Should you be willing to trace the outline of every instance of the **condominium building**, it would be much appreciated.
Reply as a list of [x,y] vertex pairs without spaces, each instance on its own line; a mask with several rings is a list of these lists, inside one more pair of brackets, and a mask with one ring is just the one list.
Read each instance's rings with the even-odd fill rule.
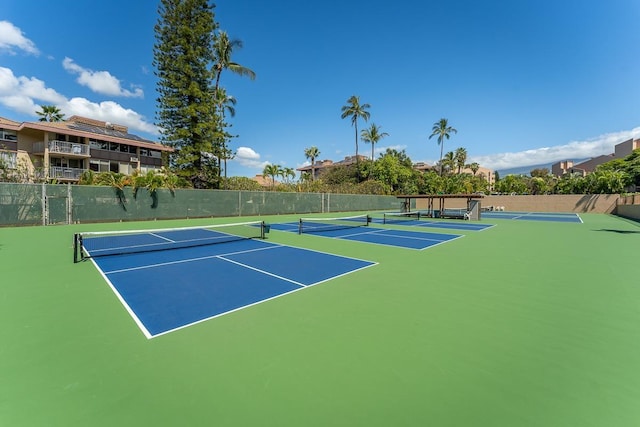
[[629,155],[635,150],[640,148],[640,139],[634,139],[632,138],[614,146],[614,153],[598,156],[574,165],[573,161],[569,160],[562,161],[552,164],[551,171],[553,175],[559,177],[567,173],[577,173],[583,176],[594,171],[598,165],[608,162],[612,160],[621,159]]
[[89,170],[100,172],[108,171],[126,174],[131,174],[135,169],[144,172],[154,169],[160,169],[163,165],[163,153],[173,152],[171,148],[129,133],[127,127],[111,123],[78,116],[73,116],[66,120],[57,122],[18,122],[0,117],[0,161],[8,168],[26,168],[29,176],[49,181],[66,182],[77,182],[84,171]]
[[[296,169],[298,171],[302,174],[303,173],[307,173],[311,174],[313,169],[315,174],[314,178],[317,179],[325,171],[329,168],[339,166],[346,166],[351,165],[356,163],[356,156],[347,156],[343,160],[335,162],[331,160],[316,160],[313,168],[310,164]],[[358,155],[357,159],[360,161],[364,161],[368,159],[367,157],[362,155]]]

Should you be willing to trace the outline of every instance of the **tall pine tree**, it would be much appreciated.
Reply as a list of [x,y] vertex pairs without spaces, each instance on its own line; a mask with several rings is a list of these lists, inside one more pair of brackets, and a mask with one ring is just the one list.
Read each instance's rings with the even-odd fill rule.
[[171,159],[171,164],[175,169],[177,174],[189,180],[195,188],[218,188],[219,166],[216,155],[220,151],[214,142],[219,120],[216,113],[212,79],[211,64],[214,59],[213,44],[213,36],[217,26],[212,5],[206,0],[161,0],[158,7],[159,19],[154,28],[156,40],[154,47],[154,64],[158,90],[156,122],[161,132],[161,141],[171,146],[176,150]]

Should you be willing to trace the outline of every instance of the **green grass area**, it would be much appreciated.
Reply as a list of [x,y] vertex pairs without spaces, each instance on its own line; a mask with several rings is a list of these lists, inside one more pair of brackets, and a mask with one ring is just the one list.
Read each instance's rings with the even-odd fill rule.
[[[640,291],[638,276],[640,226],[610,215],[583,215],[584,224],[490,220],[496,227],[480,232],[463,232],[464,238],[421,251],[272,231],[271,241],[379,262],[376,266],[150,340],[146,339],[91,262],[72,263],[73,232],[218,223],[224,219],[18,228],[0,228],[0,426],[412,426],[637,426],[640,419]],[[296,220],[297,216],[267,217],[269,223]]]

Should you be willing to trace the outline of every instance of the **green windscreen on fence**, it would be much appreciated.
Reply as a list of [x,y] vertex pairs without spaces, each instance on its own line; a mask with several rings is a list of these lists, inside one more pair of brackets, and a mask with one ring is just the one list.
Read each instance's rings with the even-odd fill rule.
[[38,184],[28,184],[0,183],[0,225],[43,225],[43,206],[42,185]]
[[355,195],[324,193],[305,193],[262,191],[231,191],[227,190],[159,189],[154,192],[141,188],[136,191],[128,187],[121,189],[104,186],[85,186],[58,184],[24,184],[0,183],[0,225],[37,225],[184,218],[250,216],[365,211],[398,211],[401,204],[395,196]]

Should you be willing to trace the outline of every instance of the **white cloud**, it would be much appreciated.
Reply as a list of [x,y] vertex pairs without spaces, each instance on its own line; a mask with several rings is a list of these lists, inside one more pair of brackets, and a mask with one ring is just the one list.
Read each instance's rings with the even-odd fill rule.
[[52,89],[46,87],[45,83],[39,79],[24,77],[25,76],[16,77],[10,69],[4,67],[0,67],[0,103],[15,111],[26,114],[34,114],[38,107],[37,100],[45,104],[52,104],[60,106],[66,102],[66,98]]
[[3,20],[4,21],[0,21],[0,52],[6,52],[11,55],[15,55],[16,53],[14,49],[18,49],[33,55],[39,55],[40,52],[32,41],[25,37],[21,30],[13,25],[11,22]]
[[506,153],[501,153],[483,156],[470,156],[467,162],[476,162],[485,167],[496,170],[503,169],[536,165],[556,162],[564,160],[570,160],[590,158],[602,155],[610,154],[614,152],[614,146],[628,139],[640,137],[640,127],[633,128],[635,129],[605,134],[583,141],[572,141],[566,144],[552,147],[545,147],[518,152]]
[[248,147],[238,147],[235,158],[233,160],[243,166],[253,168],[259,169],[261,171],[269,162],[260,160],[260,155],[252,149]]
[[142,89],[135,87],[130,91],[122,88],[120,80],[113,76],[107,71],[95,71],[82,67],[74,62],[71,58],[65,57],[62,63],[64,69],[70,73],[78,75],[77,81],[80,85],[85,86],[97,93],[113,96],[132,97],[137,97],[142,98],[144,95]]
[[128,109],[113,101],[105,101],[98,103],[90,101],[84,98],[76,97],[70,99],[50,88],[42,81],[33,77],[29,78],[22,76],[16,77],[10,69],[0,66],[0,103],[10,109],[20,113],[36,116],[35,112],[40,110],[40,105],[55,105],[67,116],[78,115],[100,120],[107,121],[127,126],[131,130],[143,132],[153,135],[160,135],[157,127],[145,120],[143,116],[132,110]]

